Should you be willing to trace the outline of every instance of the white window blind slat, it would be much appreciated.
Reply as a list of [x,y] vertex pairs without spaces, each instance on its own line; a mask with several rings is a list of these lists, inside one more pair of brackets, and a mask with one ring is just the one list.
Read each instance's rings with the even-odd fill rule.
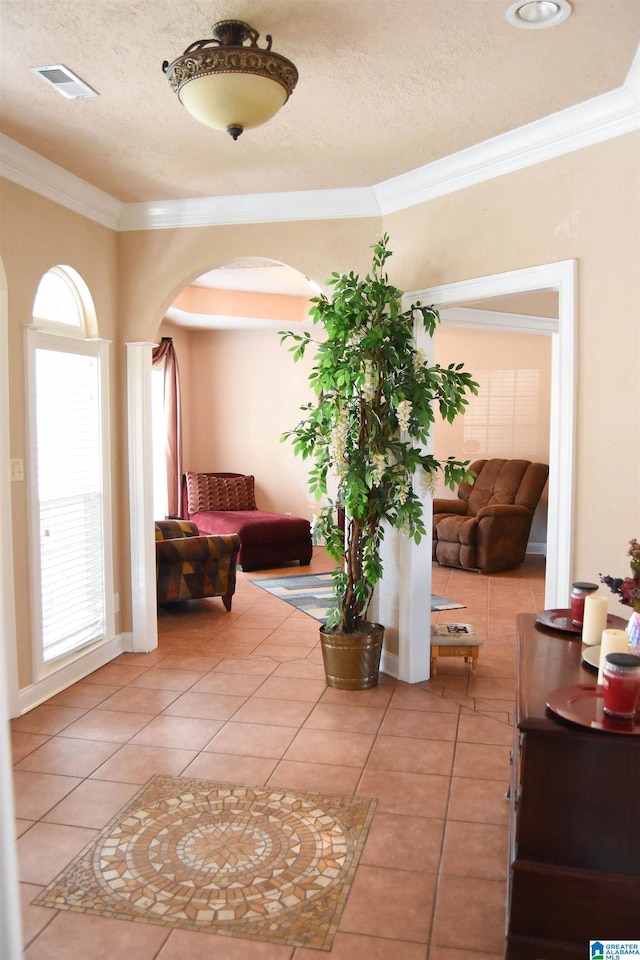
[[37,493],[40,530],[40,581],[43,660],[49,661],[101,637],[105,631],[105,611],[99,387],[99,365],[96,357],[58,350],[36,349],[35,357]]

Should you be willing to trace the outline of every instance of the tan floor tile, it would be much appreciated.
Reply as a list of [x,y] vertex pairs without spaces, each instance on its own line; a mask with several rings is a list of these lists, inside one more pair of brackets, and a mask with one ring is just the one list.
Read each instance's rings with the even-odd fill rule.
[[276,670],[277,666],[276,662],[268,658],[253,657],[249,659],[237,659],[230,657],[225,657],[220,661],[216,667],[216,672],[227,674],[242,674],[258,676],[269,676]]
[[454,751],[454,743],[449,741],[385,736],[378,736],[367,762],[367,768],[372,769],[400,771],[447,776],[451,775]]
[[470,681],[469,688],[470,695],[487,699],[496,699],[507,700],[514,697],[514,679],[488,678],[476,677],[476,679]]
[[434,873],[438,872],[442,850],[444,830],[444,820],[404,816],[376,811],[369,832],[360,862],[368,865],[403,869],[412,871]]
[[[473,682],[463,661],[443,659],[437,679],[410,686],[381,673],[379,686],[361,692],[326,687],[315,621],[252,585],[241,570],[231,615],[216,600],[177,604],[158,612],[159,648],[150,655],[126,654],[11,724],[16,764],[36,754],[36,764],[50,756],[52,774],[16,768],[18,794],[27,804],[16,827],[35,886],[47,882],[38,859],[50,841],[60,860],[71,860],[78,842],[104,826],[168,757],[187,761],[177,775],[230,782],[287,787],[319,793],[373,796],[379,800],[350,899],[353,930],[342,925],[327,956],[340,960],[495,960],[503,956],[508,805],[504,798],[508,782],[514,696],[515,654],[514,600],[535,610],[535,591],[527,578],[531,558],[512,576],[487,577],[433,566],[433,591],[467,604],[467,609],[438,614],[437,619],[472,622],[485,638],[477,678]],[[107,942],[110,960],[196,960],[220,954],[222,960],[315,960],[319,951],[108,920],[63,911],[48,923],[54,911],[27,906],[30,938],[26,960],[103,960]],[[106,742],[113,755],[87,780],[64,776],[54,760],[55,746],[39,751],[54,736],[67,745],[59,754],[62,770],[74,744],[91,752]],[[453,777],[440,749],[450,752],[455,741]],[[302,759],[277,759],[287,746]],[[280,574],[298,573],[297,565],[286,565]],[[435,879],[442,870],[434,912]],[[424,930],[434,915],[434,934]],[[460,922],[460,903],[465,903],[464,924]],[[336,754],[336,743],[348,752]]]
[[437,879],[434,875],[362,865],[358,870],[339,927],[341,931],[389,938],[427,943],[429,939],[432,912]]
[[167,690],[184,691],[190,689],[204,675],[204,671],[172,670],[157,666],[147,670],[129,684],[129,689],[150,688]]
[[173,653],[169,654],[162,654],[158,661],[155,665],[163,669],[179,670],[184,671],[206,672],[212,669],[215,664],[212,658],[196,653]]
[[159,950],[170,934],[169,929],[150,924],[130,923],[67,911],[60,911],[47,927],[25,951],[25,960],[106,960],[155,960]]
[[510,765],[510,748],[506,745],[457,743],[455,754],[453,772],[454,776],[461,777],[500,780],[508,780]]
[[12,761],[14,764],[30,754],[37,748],[48,741],[49,736],[45,734],[28,733],[12,730],[10,734],[12,754]]
[[32,901],[41,891],[42,886],[26,883],[19,883],[19,889],[23,943],[27,944],[51,921],[52,912],[49,908],[33,906]]
[[266,641],[254,650],[256,655],[269,657],[279,662],[284,663],[290,660],[299,661],[312,653],[312,647],[290,643],[278,643]]
[[131,652],[120,654],[113,662],[113,664],[134,666],[148,668],[157,664],[165,659],[166,655],[161,649],[158,648],[147,653],[135,653]]
[[107,824],[110,820],[139,790],[139,784],[134,784],[96,780],[84,780],[42,818],[47,822],[100,829]]
[[[427,953],[425,944],[411,943],[404,941],[348,933],[338,932],[335,938],[331,951],[327,956],[333,960],[426,960]],[[318,960],[318,951],[299,947],[295,954],[295,960]]]
[[97,831],[80,827],[41,822],[36,824],[17,841],[18,866],[20,881],[47,885],[95,836]]
[[118,750],[118,744],[96,740],[80,741],[67,737],[59,736],[51,739],[31,753],[17,764],[16,769],[47,773],[54,773],[77,777],[86,777]]
[[[68,726],[61,732],[61,736],[77,739],[100,740],[107,742],[122,743],[126,742],[149,722],[151,715],[95,709],[86,713],[78,720]],[[132,696],[132,706],[136,705],[135,700]]]
[[138,745],[125,745],[91,775],[93,779],[108,780],[137,784],[145,784],[153,775],[160,774],[177,777],[197,757],[197,751]]
[[457,714],[458,710],[456,706],[446,701],[440,696],[432,691],[426,684],[438,684],[441,679],[440,671],[435,681],[428,681],[424,684],[406,685],[396,688],[390,705],[395,709],[417,710],[450,713]]
[[265,681],[264,676],[237,673],[233,674],[216,671],[208,674],[193,685],[190,692],[195,693],[209,693],[248,697],[255,693]]
[[464,949],[445,947],[436,945],[431,947],[429,955],[429,960],[503,960],[504,952],[488,953]]
[[120,686],[112,686],[81,681],[62,691],[47,701],[50,705],[73,706],[89,709],[96,706],[118,690]]
[[378,808],[381,812],[396,813],[413,816],[444,819],[445,815],[449,785],[449,777],[402,772],[394,772],[366,769],[359,783],[357,791],[358,796],[373,797],[378,799]]
[[180,692],[175,690],[143,689],[137,688],[134,694],[129,687],[125,687],[107,698],[99,705],[101,710],[111,710],[125,712],[130,712],[133,708],[138,715],[147,713],[154,716],[167,707],[180,696]]
[[507,861],[508,841],[508,827],[498,825],[448,821],[445,832],[444,850],[441,870],[443,875],[450,875],[497,880],[504,879]]
[[444,712],[423,711],[391,708],[386,713],[379,732],[384,736],[411,737],[440,740],[455,741],[458,722],[458,712],[455,710]]
[[41,734],[54,735],[66,728],[85,713],[85,709],[75,707],[50,705],[46,702],[20,717],[10,720],[10,731]]
[[514,736],[512,724],[499,721],[493,718],[470,712],[462,711],[459,719],[458,742],[470,742],[482,744],[512,745]]
[[242,705],[245,701],[245,697],[202,693],[193,693],[189,692],[180,696],[163,711],[165,715],[221,720],[228,720]]
[[33,824],[36,820],[31,820],[16,818],[15,821],[15,837],[16,839],[28,830]]
[[251,628],[238,626],[237,622],[219,631],[212,642],[223,646],[228,643],[239,643],[245,645],[250,645],[254,648],[264,640],[271,634],[273,627],[269,625]]
[[[197,933],[186,931],[174,931],[158,954],[157,960],[291,960],[293,948],[285,945],[247,940],[239,938]],[[318,960],[319,951],[314,950],[314,960]]]
[[483,823],[508,824],[510,811],[510,805],[505,798],[508,784],[507,780],[490,780],[475,778],[471,779],[452,777],[451,786],[447,816],[448,820],[456,820]]
[[258,652],[265,649],[268,644],[303,647],[308,650],[318,643],[318,637],[317,628],[313,631],[309,631],[302,626],[298,629],[283,625],[274,631],[258,648]]
[[86,681],[93,684],[104,684],[119,687],[126,685],[146,672],[150,668],[145,665],[136,666],[128,664],[117,665],[116,663],[109,663],[90,674]]
[[278,765],[268,781],[269,785],[322,793],[330,795],[353,795],[360,775],[360,768],[322,763],[282,760]]
[[212,658],[214,662],[219,662],[224,659],[229,658],[236,659],[251,658],[259,644],[254,642],[226,641],[219,641],[217,637],[201,646],[198,651],[204,656]]
[[268,725],[299,726],[303,723],[313,708],[313,702],[300,700],[280,700],[276,702],[272,699],[263,699],[256,696],[247,700],[237,711],[233,716],[234,721],[257,723]]
[[306,720],[304,727],[310,729],[356,733],[373,734],[377,733],[384,715],[384,707],[349,706],[345,704],[332,704],[323,702],[316,705]]
[[191,764],[182,772],[181,776],[212,780],[249,785],[265,785],[278,763],[277,759],[204,752],[199,754]]
[[355,706],[384,706],[389,703],[397,685],[397,681],[387,678],[381,673],[378,685],[367,689],[359,690],[344,690],[327,686],[323,683],[324,690],[321,699],[322,703]]
[[213,738],[206,747],[207,752],[280,759],[297,733],[297,727],[255,724],[230,721]]
[[370,734],[354,733],[309,729],[305,727],[298,733],[285,755],[285,760],[304,761],[313,756],[314,762],[334,764],[340,766],[353,766],[362,767],[370,753],[374,740],[374,736]]
[[182,748],[195,751],[202,749],[219,731],[223,725],[223,721],[198,718],[178,717],[163,715],[153,719],[137,734],[131,740],[131,744],[140,744],[152,746],[176,748]]
[[17,817],[33,820],[37,820],[41,817],[81,782],[80,778],[18,770],[14,770],[13,777],[15,812]]
[[[502,881],[445,876],[441,878],[435,910],[432,943],[442,946],[475,950],[480,944],[485,952],[504,955],[505,941],[506,883]],[[462,914],[465,922],[460,922]]]
[[325,675],[323,664],[306,658],[303,660],[289,660],[278,665],[273,676],[282,677],[314,679],[324,681]]

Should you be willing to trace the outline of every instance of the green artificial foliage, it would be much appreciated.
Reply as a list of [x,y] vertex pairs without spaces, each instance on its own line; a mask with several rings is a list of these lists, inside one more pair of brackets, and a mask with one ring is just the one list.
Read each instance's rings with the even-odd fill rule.
[[[333,273],[327,282],[334,288],[331,299],[323,294],[312,299],[310,315],[326,336],[314,338],[310,332],[280,331],[281,341],[294,341],[290,349],[296,362],[312,344],[316,359],[308,381],[318,399],[300,408],[306,416],[281,438],[292,440],[294,453],[312,461],[308,488],[324,503],[313,523],[314,542],[324,541],[329,556],[339,564],[334,574],[334,594],[326,626],[335,633],[354,634],[365,617],[373,590],[383,573],[380,551],[385,522],[418,543],[425,533],[422,502],[414,490],[413,479],[418,470],[425,472],[433,490],[436,473],[441,470],[448,487],[474,479],[467,463],[450,458],[442,462],[425,452],[437,409],[449,423],[466,408],[468,393],[477,393],[479,387],[461,364],[429,365],[415,345],[414,324],[420,322],[431,336],[440,320],[437,309],[416,303],[401,311],[402,292],[388,282],[385,264],[391,254],[386,233],[373,247],[372,271],[362,280],[358,275]],[[327,478],[338,484],[335,498],[328,495]],[[345,532],[339,522],[338,507],[347,515]]]

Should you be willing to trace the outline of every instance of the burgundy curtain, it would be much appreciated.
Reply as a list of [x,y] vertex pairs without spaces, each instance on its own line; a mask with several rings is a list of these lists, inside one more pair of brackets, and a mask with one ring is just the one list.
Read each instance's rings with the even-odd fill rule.
[[152,367],[164,366],[164,411],[166,423],[166,469],[168,516],[173,518],[181,515],[182,482],[182,438],[179,370],[172,339],[163,337],[159,346],[154,348],[152,354]]

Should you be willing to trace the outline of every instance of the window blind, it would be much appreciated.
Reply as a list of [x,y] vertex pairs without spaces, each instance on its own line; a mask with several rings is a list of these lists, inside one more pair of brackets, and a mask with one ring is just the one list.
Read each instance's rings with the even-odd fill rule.
[[59,350],[35,349],[35,368],[37,492],[39,526],[42,649],[44,661],[49,661],[103,636],[105,632],[105,604],[103,542],[103,507],[100,414],[100,369],[97,357]]

